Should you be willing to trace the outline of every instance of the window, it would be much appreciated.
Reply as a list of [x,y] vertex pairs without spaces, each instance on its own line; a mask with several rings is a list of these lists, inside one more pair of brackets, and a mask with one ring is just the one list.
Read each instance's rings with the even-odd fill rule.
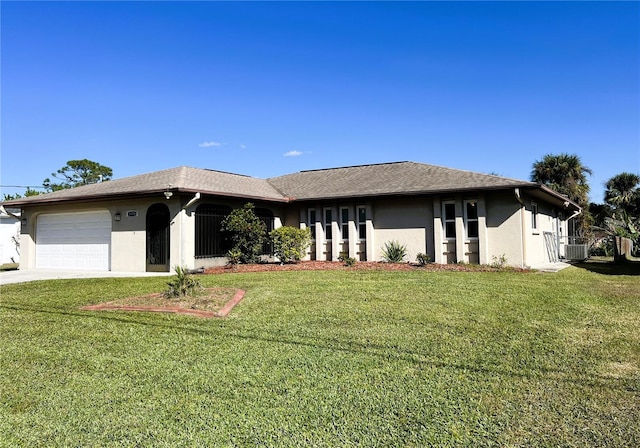
[[332,239],[332,223],[333,219],[332,213],[332,209],[325,209],[324,212],[324,221],[325,239],[328,241]]
[[349,237],[349,209],[346,207],[342,207],[340,210],[341,235],[342,241],[348,241]]
[[366,218],[367,214],[366,211],[366,207],[360,205],[358,208],[357,220],[358,230],[358,236],[360,240],[366,240]]
[[230,247],[230,243],[227,237],[221,230],[222,221],[230,214],[231,208],[226,206],[210,204],[201,204],[196,208],[195,215],[195,257],[198,258],[225,256]]
[[443,222],[445,237],[447,239],[456,239],[455,211],[455,202],[443,202]]
[[532,201],[532,210],[531,214],[532,218],[532,230],[537,230],[538,226],[538,207],[536,203]]
[[479,233],[478,222],[478,208],[476,200],[466,200],[465,203],[465,219],[466,237],[470,239],[474,239],[478,238]]
[[314,209],[309,209],[308,212],[308,226],[310,230],[312,239],[315,240],[316,236],[316,210]]
[[255,213],[265,225],[267,237],[264,243],[261,251],[261,255],[273,255],[273,245],[271,240],[268,236],[270,232],[274,229],[274,216],[272,211],[268,209],[256,208]]

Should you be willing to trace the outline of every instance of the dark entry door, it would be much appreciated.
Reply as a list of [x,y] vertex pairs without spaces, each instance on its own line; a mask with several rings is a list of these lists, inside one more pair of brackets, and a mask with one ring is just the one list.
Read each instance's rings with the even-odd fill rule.
[[170,268],[169,263],[170,258],[169,245],[169,240],[170,216],[168,208],[165,204],[159,203],[153,205],[148,209],[146,217],[146,254],[147,260],[146,264],[148,272],[169,272]]

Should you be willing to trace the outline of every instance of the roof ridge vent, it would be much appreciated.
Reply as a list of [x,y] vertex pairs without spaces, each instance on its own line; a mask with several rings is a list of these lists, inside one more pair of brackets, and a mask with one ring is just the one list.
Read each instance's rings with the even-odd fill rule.
[[341,169],[357,168],[364,167],[374,166],[389,165],[396,165],[398,164],[413,163],[409,161],[398,161],[396,162],[386,162],[367,164],[356,165],[337,167],[306,170],[299,171],[302,173],[313,172],[327,171]]

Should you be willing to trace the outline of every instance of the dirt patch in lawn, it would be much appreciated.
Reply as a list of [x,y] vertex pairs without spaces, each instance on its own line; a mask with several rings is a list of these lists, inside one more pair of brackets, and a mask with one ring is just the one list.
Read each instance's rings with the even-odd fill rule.
[[157,293],[140,296],[125,298],[103,303],[81,307],[81,310],[98,311],[109,310],[155,312],[176,313],[208,318],[219,317],[225,317],[244,296],[245,291],[232,288],[206,288],[199,294],[192,296],[177,298],[166,298],[161,293]]

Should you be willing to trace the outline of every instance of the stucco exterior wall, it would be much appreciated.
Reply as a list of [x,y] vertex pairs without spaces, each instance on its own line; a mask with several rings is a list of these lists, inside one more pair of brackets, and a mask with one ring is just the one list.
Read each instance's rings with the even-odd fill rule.
[[406,261],[416,262],[417,253],[427,253],[433,260],[433,225],[432,202],[430,198],[421,197],[392,200],[382,200],[376,201],[372,204],[373,214],[373,224],[375,235],[375,256],[374,261],[382,261],[382,253],[386,243],[396,241],[408,247]]
[[[316,237],[307,259],[336,260],[341,252],[348,252],[349,256],[361,261],[381,261],[384,244],[394,240],[407,246],[407,261],[414,262],[418,253],[426,253],[437,263],[458,262],[483,263],[488,264],[504,257],[507,264],[515,266],[535,266],[549,261],[549,253],[545,245],[544,232],[557,233],[559,224],[558,211],[552,205],[525,195],[521,197],[523,206],[513,190],[473,192],[446,195],[358,199],[285,204],[255,203],[256,208],[270,209],[274,216],[274,227],[285,225],[305,228],[307,224],[309,207],[316,209]],[[176,195],[167,201],[163,196],[144,197],[89,203],[41,205],[34,209],[24,208],[21,232],[21,269],[35,268],[38,217],[46,213],[58,213],[107,211],[111,217],[110,270],[141,273],[147,269],[146,212],[153,204],[160,203],[168,207],[170,218],[170,268],[177,265],[193,268],[216,266],[227,263],[226,257],[195,258],[195,211],[201,204],[215,204],[228,206],[232,209],[241,207],[248,201],[240,199],[209,197],[198,198],[194,195]],[[446,201],[454,202],[456,238],[448,241],[444,238],[443,205]],[[467,221],[465,217],[465,201],[476,201],[478,238],[467,238]],[[361,223],[366,232],[366,239],[359,239],[358,208],[366,209],[365,221]],[[343,209],[348,209],[348,239],[343,239],[341,218]],[[537,207],[537,229],[532,228],[533,202]],[[324,239],[326,225],[331,226],[333,238],[330,242]],[[331,210],[332,222],[325,223],[326,210]]]
[[[194,196],[185,196],[179,197],[177,195],[169,200],[162,198],[142,198],[126,200],[106,201],[95,203],[39,206],[36,211],[27,208],[23,210],[23,216],[27,224],[22,226],[21,245],[23,255],[21,259],[21,269],[31,269],[35,267],[38,216],[53,213],[72,213],[107,210],[111,217],[110,270],[124,272],[144,272],[147,268],[146,212],[153,204],[160,203],[168,206],[170,219],[169,236],[169,264],[171,270],[176,264],[192,269],[226,264],[227,260],[223,257],[207,258],[195,258],[195,210],[201,203],[210,203],[226,205],[232,208],[242,207],[247,201],[223,200],[216,198],[202,198],[185,209],[182,208],[192,200]],[[281,207],[264,204],[255,204],[260,208],[266,208],[274,212],[274,228],[281,225]],[[116,213],[120,215],[120,221],[115,220]]]
[[157,201],[145,200],[147,201],[125,201],[118,203],[110,204],[109,209],[113,217],[116,213],[120,213],[122,219],[118,222],[112,220],[111,259],[111,271],[134,272],[144,272],[146,269],[146,216],[148,208]]
[[[557,253],[559,230],[560,224],[558,216],[560,211],[550,204],[536,199],[526,195],[523,196],[524,208],[524,222],[526,241],[526,255],[525,266],[537,266],[552,261],[550,258],[550,252]],[[537,216],[535,220],[536,228],[534,228],[534,205],[537,209]],[[545,241],[545,233],[552,234]],[[548,247],[550,242],[551,247]]]
[[[96,203],[41,206],[35,211],[28,208],[23,209],[23,217],[27,223],[22,225],[21,244],[22,253],[20,264],[20,269],[33,269],[35,265],[38,217],[45,214],[58,213],[70,213],[100,211],[108,211],[112,219],[112,225],[110,249],[110,270],[126,272],[144,272],[146,268],[146,213],[150,205],[159,201],[150,199],[131,199],[133,200],[109,201]],[[176,199],[175,204],[166,203],[175,212],[180,207]],[[173,244],[174,238],[172,234],[171,241],[171,255],[176,254]],[[121,221],[115,221],[115,216],[119,212]]]
[[491,263],[505,256],[507,265],[517,266],[521,266],[524,261],[523,245],[522,218],[520,211],[520,205],[515,196],[514,192],[509,191],[505,192],[496,192],[486,195],[486,215],[487,251],[487,263]]

